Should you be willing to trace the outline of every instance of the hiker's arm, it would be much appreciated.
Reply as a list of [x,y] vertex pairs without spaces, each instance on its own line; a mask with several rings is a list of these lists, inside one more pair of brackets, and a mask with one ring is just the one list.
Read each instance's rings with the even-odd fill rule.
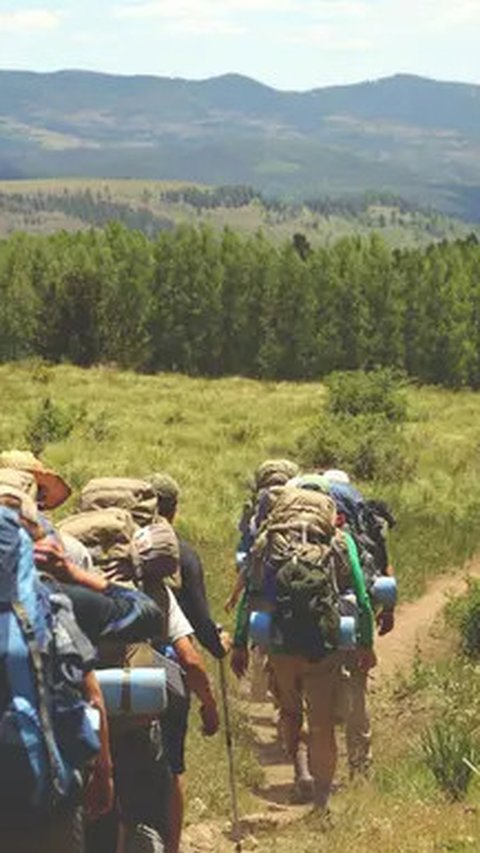
[[189,636],[185,636],[175,641],[173,645],[178,658],[178,662],[184,670],[187,685],[200,701],[201,705],[201,713],[204,733],[209,736],[215,734],[219,727],[219,720],[217,707],[203,659],[194,646]]
[[87,783],[84,801],[85,814],[88,820],[94,820],[111,811],[113,807],[114,790],[113,785],[113,766],[110,751],[107,715],[103,695],[94,672],[92,671],[84,675],[84,693],[86,701],[100,712],[100,750],[93,766],[91,775]]
[[373,649],[374,641],[374,616],[370,600],[368,595],[355,541],[349,533],[345,533],[345,537],[352,576],[352,583],[359,609],[359,642],[357,650],[357,663],[361,669],[367,670],[376,665],[376,657]]
[[180,559],[182,579],[182,586],[179,596],[179,603],[185,615],[193,627],[197,641],[214,657],[219,659],[225,656],[226,651],[221,641],[221,635],[215,623],[211,617],[205,587],[203,567],[199,555],[180,539]]
[[35,542],[34,547],[35,562],[38,570],[45,572],[61,582],[81,585],[89,588],[97,592],[104,592],[109,584],[104,576],[97,574],[91,573],[81,568],[67,558],[65,551],[61,545],[48,536]]

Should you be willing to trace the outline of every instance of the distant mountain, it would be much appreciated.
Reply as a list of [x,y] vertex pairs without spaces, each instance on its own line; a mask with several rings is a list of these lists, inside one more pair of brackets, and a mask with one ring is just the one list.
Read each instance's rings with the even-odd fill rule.
[[203,81],[138,76],[127,77],[80,71],[62,71],[50,74],[0,71],[0,178],[73,176],[153,178],[186,180],[212,184],[248,184],[275,196],[302,197],[323,194],[336,195],[374,189],[385,189],[453,213],[480,220],[480,86],[440,82],[403,74],[371,82],[299,92],[278,91],[241,75],[231,74]]

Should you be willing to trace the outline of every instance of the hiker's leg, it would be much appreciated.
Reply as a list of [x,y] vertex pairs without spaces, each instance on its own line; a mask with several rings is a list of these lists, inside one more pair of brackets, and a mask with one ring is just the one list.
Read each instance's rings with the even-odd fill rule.
[[115,808],[112,812],[92,822],[86,824],[85,829],[86,849],[87,853],[116,853],[119,824],[118,812]]
[[275,654],[270,657],[270,666],[275,682],[275,693],[278,704],[280,717],[279,724],[282,740],[287,756],[294,762],[301,738],[303,719],[303,677],[304,659],[297,656],[281,654]]
[[350,674],[349,687],[350,698],[346,723],[346,741],[349,766],[351,777],[357,773],[366,774],[371,764],[372,759],[371,750],[371,728],[367,702],[367,674],[359,669],[353,662],[349,669]]
[[335,705],[341,669],[341,656],[335,651],[320,661],[306,664],[304,680],[305,694],[307,705],[309,736],[309,756],[310,770],[315,780],[315,803],[323,808],[326,804],[330,793],[337,760],[337,751],[335,735]]
[[[166,757],[164,753],[160,724],[156,722],[149,727],[134,730],[120,740],[116,750],[116,782],[122,822],[125,827],[126,844],[130,845],[130,850],[156,851],[162,841],[164,844],[168,833],[169,804],[171,793],[171,776]],[[157,845],[152,848],[144,846],[148,843]]]
[[266,702],[268,698],[269,679],[266,662],[265,652],[257,646],[252,649],[250,658],[251,662],[251,675],[250,698],[252,702]]
[[168,816],[168,842],[167,849],[168,853],[178,853],[181,837],[183,824],[184,810],[184,797],[183,774],[172,774],[172,788]]
[[172,775],[172,789],[169,806],[168,817],[168,840],[167,847],[168,853],[178,853],[181,837],[184,812],[184,774],[186,769],[185,762],[185,744],[188,726],[189,702],[182,709],[176,708],[171,713],[167,712],[164,716],[162,723],[166,758]]

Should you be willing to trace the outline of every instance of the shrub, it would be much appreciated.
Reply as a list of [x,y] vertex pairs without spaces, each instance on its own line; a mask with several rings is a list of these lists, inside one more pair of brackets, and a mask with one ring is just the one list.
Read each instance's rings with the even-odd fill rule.
[[328,390],[328,411],[335,415],[349,416],[372,415],[379,415],[390,422],[401,423],[407,421],[406,381],[402,374],[390,369],[378,369],[370,372],[360,371],[333,372],[324,380]]
[[426,730],[421,739],[421,747],[424,760],[434,776],[441,789],[453,800],[460,800],[466,795],[474,770],[477,754],[477,745],[471,733],[465,727],[462,721],[443,720],[434,724]]
[[397,481],[404,479],[411,474],[415,466],[415,460],[411,458],[407,443],[399,427],[391,422],[383,415],[361,415],[354,417],[327,414],[321,418],[318,424],[300,439],[299,453],[305,466],[318,468],[333,467],[345,468],[356,478],[364,480]]
[[454,599],[448,604],[447,614],[451,621],[459,628],[461,637],[462,647],[465,654],[472,658],[480,657],[480,582],[470,578],[468,586],[468,592],[466,596],[462,596]]
[[72,431],[77,421],[83,418],[84,413],[75,407],[60,406],[52,401],[50,397],[46,397],[41,401],[36,409],[30,414],[25,432],[25,438],[31,451],[37,455],[41,454],[47,444],[51,442],[60,441],[68,437]]

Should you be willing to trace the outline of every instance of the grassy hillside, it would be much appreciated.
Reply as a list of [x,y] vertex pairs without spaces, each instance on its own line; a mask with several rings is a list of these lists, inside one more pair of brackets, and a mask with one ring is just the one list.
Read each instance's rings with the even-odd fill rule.
[[422,246],[437,240],[462,238],[473,232],[480,234],[480,226],[459,220],[437,212],[419,209],[391,201],[362,202],[354,197],[350,213],[347,201],[331,203],[332,212],[317,211],[301,203],[281,204],[265,204],[260,196],[235,207],[218,204],[213,207],[194,205],[183,199],[181,194],[190,189],[207,194],[212,188],[204,185],[165,181],[80,179],[0,180],[0,236],[6,236],[17,231],[33,233],[52,233],[61,229],[75,231],[102,224],[111,219],[118,219],[130,227],[138,228],[153,237],[158,231],[184,222],[209,224],[218,230],[228,226],[241,233],[249,234],[261,230],[273,241],[279,243],[292,237],[297,232],[304,234],[312,246],[327,245],[344,236],[352,234],[364,236],[376,229],[391,246]]
[[[63,472],[76,492],[89,477],[108,474],[143,475],[158,469],[168,470],[183,486],[179,526],[203,556],[214,617],[223,620],[222,604],[234,578],[232,554],[236,539],[236,521],[244,498],[246,478],[264,457],[281,454],[296,455],[300,439],[313,428],[325,404],[325,389],[318,384],[263,383],[241,379],[204,380],[175,375],[142,376],[105,369],[82,370],[66,366],[52,368],[34,362],[0,366],[0,448],[26,445],[26,435],[43,444],[49,434],[38,430],[39,403],[47,397],[53,402],[55,417],[49,421],[50,437],[43,450],[44,461]],[[390,501],[399,519],[390,542],[403,598],[416,595],[424,588],[426,578],[449,567],[462,564],[480,545],[480,396],[415,387],[408,392],[410,418],[406,426],[409,457],[416,462],[407,481],[379,483],[359,486]],[[479,791],[473,788],[471,809],[445,803],[419,760],[415,737],[428,716],[430,698],[414,684],[397,691],[395,696],[381,694],[376,701],[377,768],[372,782],[340,796],[338,826],[324,836],[316,823],[308,821],[274,839],[262,838],[262,851],[325,850],[395,851],[474,850],[467,838],[478,838],[480,827],[476,807]],[[189,749],[189,794],[191,818],[206,807],[205,815],[226,815],[229,806],[226,762],[222,739],[206,742],[197,732],[194,711]],[[236,714],[236,728],[239,741],[238,763],[243,808],[249,808],[248,787],[260,778],[244,721]],[[75,495],[58,514],[73,510]]]
[[273,194],[299,198],[307,192],[344,194],[372,189],[389,189],[426,204],[431,203],[445,211],[480,217],[479,196],[480,176],[478,153],[480,122],[478,86],[440,82],[404,75],[354,85],[313,90],[308,92],[281,92],[234,73],[203,81],[134,76],[128,77],[72,71],[49,74],[0,71],[0,177],[11,178],[81,175],[189,180],[206,184],[247,183]]

